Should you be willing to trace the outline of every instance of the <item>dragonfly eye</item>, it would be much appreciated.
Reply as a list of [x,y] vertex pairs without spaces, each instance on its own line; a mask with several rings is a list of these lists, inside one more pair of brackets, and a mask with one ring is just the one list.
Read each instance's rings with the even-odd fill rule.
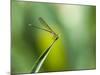
[[55,39],[56,40],[60,37],[56,36]]
[[56,39],[57,40],[59,37],[56,38]]

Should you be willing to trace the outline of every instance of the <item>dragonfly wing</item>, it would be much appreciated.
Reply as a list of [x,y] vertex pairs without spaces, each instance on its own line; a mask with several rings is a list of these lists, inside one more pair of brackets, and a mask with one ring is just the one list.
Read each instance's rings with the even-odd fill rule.
[[42,25],[50,31],[54,33],[54,32],[49,26],[43,19],[43,18],[40,17],[39,20]]
[[41,28],[37,26],[35,26],[31,24],[29,24],[29,26],[34,27],[38,29],[45,30],[43,31],[52,32],[46,29],[42,28]]
[[43,18],[40,17],[39,20],[42,25],[49,31],[51,31],[49,32],[53,34],[53,38],[56,38],[57,36],[57,35],[49,26],[43,19]]

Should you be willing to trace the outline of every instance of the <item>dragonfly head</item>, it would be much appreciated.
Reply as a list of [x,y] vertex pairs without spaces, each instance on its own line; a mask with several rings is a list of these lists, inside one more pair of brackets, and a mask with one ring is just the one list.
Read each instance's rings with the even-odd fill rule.
[[59,39],[59,35],[57,33],[55,36],[55,40],[58,40]]
[[57,40],[59,37],[60,36],[56,36],[55,40]]

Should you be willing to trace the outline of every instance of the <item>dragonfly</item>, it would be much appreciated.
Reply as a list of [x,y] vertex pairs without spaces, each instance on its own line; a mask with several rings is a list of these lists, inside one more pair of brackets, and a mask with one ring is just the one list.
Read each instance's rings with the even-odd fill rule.
[[37,59],[32,68],[31,73],[35,73],[39,72],[39,71],[43,64],[49,53],[51,48],[56,41],[56,39],[57,41],[59,37],[57,33],[55,32],[54,31],[46,22],[42,17],[39,17],[38,19],[41,24],[42,25],[46,28],[42,28],[32,25],[33,24],[29,24],[29,26],[39,29],[43,30],[50,33],[52,36],[53,34],[54,41],[50,44],[49,48],[48,46],[46,50],[43,50],[45,51],[41,53],[41,54]]
[[29,26],[34,27],[38,29],[40,29],[48,32],[53,35],[54,40],[57,40],[59,37],[57,33],[55,32],[54,31],[46,22],[42,17],[39,17],[38,20],[40,21],[41,25],[42,25],[46,28],[41,28],[37,26],[35,26],[31,24],[29,24]]

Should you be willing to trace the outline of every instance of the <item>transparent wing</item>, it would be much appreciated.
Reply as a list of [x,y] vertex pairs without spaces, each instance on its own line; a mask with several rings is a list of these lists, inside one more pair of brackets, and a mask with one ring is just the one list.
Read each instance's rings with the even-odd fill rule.
[[51,32],[51,31],[46,29],[35,26],[31,24],[29,24],[29,26],[34,27],[38,29],[45,30],[43,31]]
[[54,33],[55,33],[49,26],[43,19],[43,18],[40,17],[39,20],[42,25],[50,31]]

